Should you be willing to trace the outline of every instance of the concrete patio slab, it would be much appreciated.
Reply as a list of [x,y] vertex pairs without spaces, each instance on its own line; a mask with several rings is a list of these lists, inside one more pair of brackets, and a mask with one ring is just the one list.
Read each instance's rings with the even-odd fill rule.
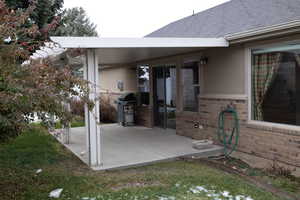
[[[101,125],[101,136],[102,166],[94,168],[96,170],[105,170],[125,168],[136,166],[144,165],[156,162],[175,159],[179,157],[190,156],[208,157],[222,154],[223,147],[212,145],[206,149],[197,150],[193,148],[193,142],[196,140],[174,134],[176,130],[155,128],[152,129],[143,127],[123,127],[116,124]],[[88,154],[86,151],[86,141],[85,128],[83,127],[71,129],[71,144],[64,144],[68,148],[84,162],[88,164]]]

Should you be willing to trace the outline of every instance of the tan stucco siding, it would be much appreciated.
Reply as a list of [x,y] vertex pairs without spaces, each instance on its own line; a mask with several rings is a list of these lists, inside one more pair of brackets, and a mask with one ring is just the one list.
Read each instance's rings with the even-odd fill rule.
[[[137,92],[137,87],[136,72],[135,68],[126,67],[122,66],[123,67],[116,67],[101,69],[99,70],[100,76],[99,84],[102,92],[116,93],[131,92]],[[124,89],[125,90],[121,91],[118,89],[118,81],[123,81],[124,85]]]
[[204,75],[202,76],[204,80],[203,81],[204,84],[203,89],[203,94],[225,94],[236,95],[234,94],[240,95],[245,94],[245,53],[244,48],[240,47],[231,47],[229,48],[223,48],[221,49],[215,48],[204,51],[203,54],[208,57],[208,64],[203,66],[203,71]]

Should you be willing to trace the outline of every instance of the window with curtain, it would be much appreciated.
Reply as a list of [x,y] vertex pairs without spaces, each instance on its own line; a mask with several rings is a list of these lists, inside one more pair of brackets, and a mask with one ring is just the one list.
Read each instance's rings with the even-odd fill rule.
[[138,95],[137,93],[138,101],[139,105],[149,105],[149,98],[150,88],[149,71],[149,66],[147,65],[142,65],[137,67],[137,71],[138,87]]
[[198,97],[200,92],[199,77],[199,66],[198,62],[187,62],[189,63],[184,63],[184,64],[181,70],[182,77],[183,93],[183,110],[185,111],[198,112]]
[[256,49],[252,51],[252,109],[252,120],[293,125],[300,125],[300,43],[298,44],[294,44],[275,46],[270,48]]

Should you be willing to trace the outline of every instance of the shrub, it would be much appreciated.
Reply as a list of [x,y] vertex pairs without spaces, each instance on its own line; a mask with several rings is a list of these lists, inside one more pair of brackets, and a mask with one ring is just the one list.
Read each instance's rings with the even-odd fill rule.
[[79,99],[73,99],[70,104],[71,109],[71,113],[76,116],[80,116],[84,118],[85,114],[84,107],[84,101],[83,101]]
[[114,102],[113,101],[110,93],[108,93],[100,95],[100,121],[106,123],[111,123],[116,121],[116,113],[117,113],[116,109],[113,105]]
[[29,23],[31,14],[34,9],[34,5],[30,6],[27,10],[19,10],[14,12],[7,7],[3,0],[0,0],[0,100],[0,140],[5,140],[21,133],[23,128],[27,127],[35,112],[47,125],[53,115],[59,118],[62,123],[66,124],[72,121],[72,114],[64,107],[63,102],[71,103],[73,96],[78,96],[89,105],[89,109],[93,108],[93,103],[86,97],[89,89],[87,82],[73,75],[71,67],[65,66],[56,66],[49,60],[45,59],[40,62],[35,62],[30,59],[30,55],[45,43],[41,38],[47,38],[47,33],[55,26],[55,22],[51,23],[40,31],[36,25]]
[[[85,126],[85,124],[84,117],[80,116],[74,116],[70,124],[71,127],[73,128],[77,127],[81,127]],[[54,124],[54,128],[56,129],[60,129],[63,128],[62,123],[59,121],[58,121]]]

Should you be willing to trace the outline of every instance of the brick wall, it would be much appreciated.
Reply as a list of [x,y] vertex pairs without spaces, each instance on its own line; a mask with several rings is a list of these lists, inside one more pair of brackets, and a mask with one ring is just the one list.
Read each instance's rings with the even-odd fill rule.
[[195,139],[199,139],[199,140],[208,138],[207,137],[207,136],[203,134],[204,133],[200,131],[200,129],[194,127],[197,126],[199,123],[200,117],[198,113],[188,112],[177,112],[176,115],[176,132],[177,134]]
[[149,106],[138,106],[136,110],[136,117],[135,115],[136,124],[140,126],[144,126],[150,128],[154,127],[153,126],[152,119],[152,108]]
[[[182,113],[177,113],[177,134],[182,135],[196,139],[212,139],[216,141],[216,133],[218,125],[218,118],[219,112],[225,108],[230,104],[236,108],[240,121],[240,138],[237,150],[241,152],[258,157],[270,160],[275,160],[284,164],[300,167],[300,132],[296,130],[292,130],[262,125],[252,124],[248,124],[247,120],[248,118],[248,108],[246,100],[219,99],[213,98],[200,98],[199,113],[190,113],[186,114]],[[193,127],[196,123],[200,123],[200,127],[203,126],[203,129]]]

